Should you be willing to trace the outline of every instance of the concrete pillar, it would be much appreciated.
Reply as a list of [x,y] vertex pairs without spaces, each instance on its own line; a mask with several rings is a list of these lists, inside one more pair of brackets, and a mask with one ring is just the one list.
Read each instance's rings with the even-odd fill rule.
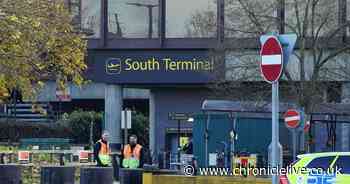
[[151,91],[150,90],[149,105],[149,140],[150,148],[152,156],[152,159],[157,158],[157,153],[156,138],[156,131],[155,133],[156,125],[156,111],[155,96],[153,92]]
[[109,131],[110,136],[109,140],[112,151],[115,151],[120,149],[121,141],[121,115],[123,103],[123,88],[119,85],[111,85],[107,84],[105,87],[105,130]]
[[[350,125],[348,124],[342,124],[341,126],[342,131],[341,136],[341,150],[344,151],[350,151]],[[348,82],[344,82],[342,88],[342,103],[350,104],[350,83]]]

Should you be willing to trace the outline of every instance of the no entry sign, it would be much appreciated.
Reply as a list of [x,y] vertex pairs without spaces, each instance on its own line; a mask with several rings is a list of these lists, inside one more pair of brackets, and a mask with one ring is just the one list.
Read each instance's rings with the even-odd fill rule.
[[278,81],[281,76],[283,68],[283,50],[281,45],[277,37],[275,36],[269,36],[266,41],[262,44],[262,47],[260,52],[261,58],[260,68],[263,76],[266,81],[272,83],[276,81]]
[[286,126],[287,126],[287,128],[293,129],[297,128],[300,124],[300,114],[297,110],[291,109],[290,109],[285,113],[284,117]]

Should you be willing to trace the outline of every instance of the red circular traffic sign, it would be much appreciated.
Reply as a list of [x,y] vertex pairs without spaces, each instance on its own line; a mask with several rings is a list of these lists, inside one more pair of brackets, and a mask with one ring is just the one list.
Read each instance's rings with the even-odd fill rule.
[[278,81],[281,76],[283,68],[283,50],[281,45],[277,37],[275,36],[269,36],[266,41],[262,46],[260,53],[261,57],[260,67],[262,75],[266,81],[272,83],[276,81]]
[[300,124],[300,114],[297,110],[291,109],[289,109],[284,115],[285,123],[287,127],[287,128],[291,128],[292,129],[297,128]]

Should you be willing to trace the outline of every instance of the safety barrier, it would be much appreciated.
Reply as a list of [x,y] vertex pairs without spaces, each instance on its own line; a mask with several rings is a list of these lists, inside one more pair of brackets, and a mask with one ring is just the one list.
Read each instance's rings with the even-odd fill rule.
[[75,182],[75,167],[59,166],[43,166],[45,167],[41,167],[41,184],[74,184]]
[[80,184],[112,184],[113,182],[113,168],[111,167],[82,167],[80,170]]
[[233,177],[211,176],[192,176],[170,175],[153,175],[155,174],[149,172],[145,172],[143,175],[143,184],[221,184],[225,183],[236,184],[270,184],[271,180],[270,179],[247,177],[249,178],[237,177]]
[[120,184],[142,184],[143,173],[143,169],[129,169],[121,168],[119,174],[119,178]]
[[0,165],[0,180],[1,184],[20,184],[21,182],[21,169],[19,165]]

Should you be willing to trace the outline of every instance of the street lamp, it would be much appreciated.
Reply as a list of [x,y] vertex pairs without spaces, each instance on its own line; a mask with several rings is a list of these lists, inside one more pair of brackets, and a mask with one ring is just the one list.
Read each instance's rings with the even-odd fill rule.
[[152,11],[154,7],[158,7],[158,5],[150,4],[134,3],[125,3],[128,5],[134,6],[147,8],[148,10],[148,16],[149,20],[148,21],[148,38],[152,38],[153,30],[153,15]]

